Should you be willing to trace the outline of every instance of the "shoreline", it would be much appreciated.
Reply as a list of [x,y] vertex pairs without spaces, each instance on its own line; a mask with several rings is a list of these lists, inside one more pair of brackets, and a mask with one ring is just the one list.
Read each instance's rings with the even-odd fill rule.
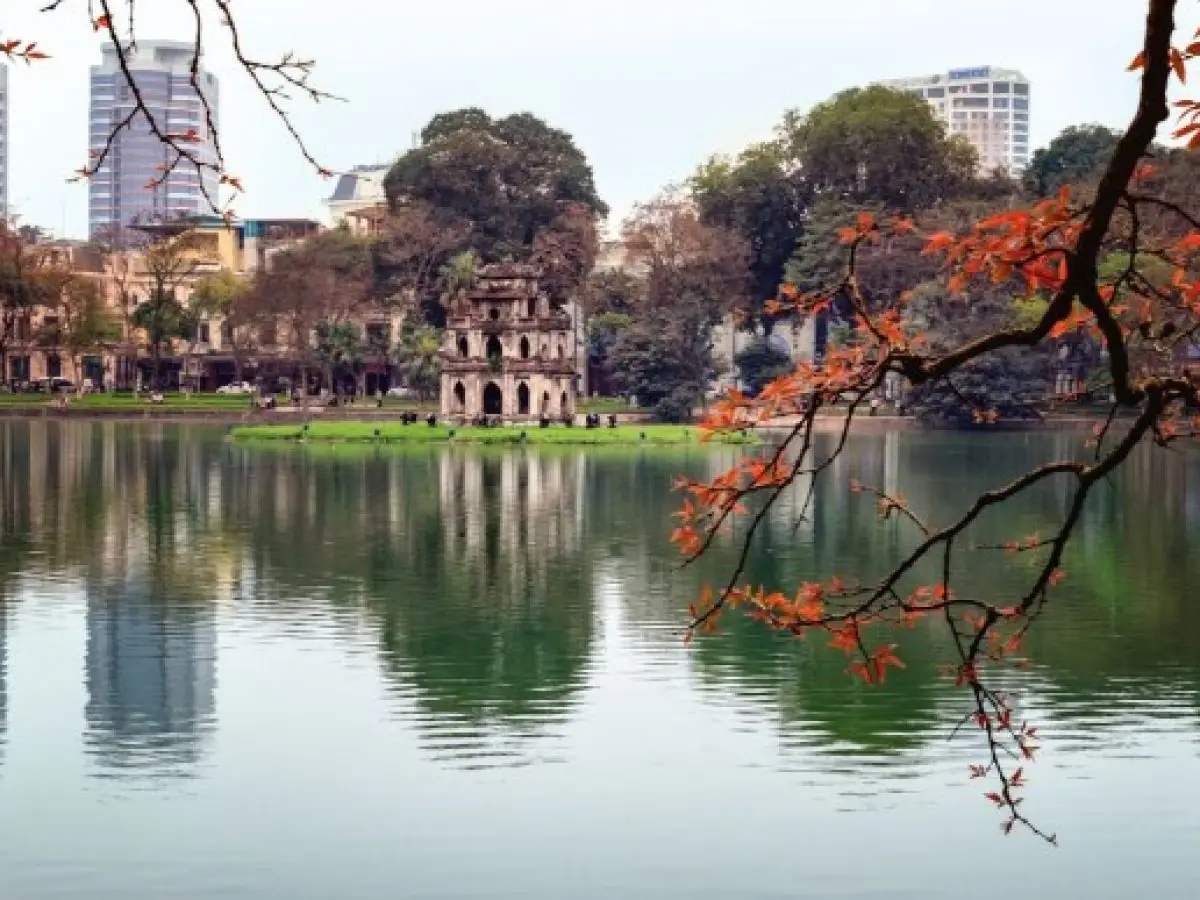
[[[205,409],[172,409],[168,407],[58,409],[47,406],[43,408],[10,407],[0,404],[0,420],[13,419],[74,421],[160,422],[239,426],[297,427],[308,421],[313,424],[330,425],[349,423],[398,424],[402,410],[326,408],[259,410]],[[1037,421],[1003,421],[979,428],[957,429],[952,427],[923,425],[912,417],[888,415],[870,416],[859,412],[855,417],[851,432],[910,430],[956,430],[981,433],[1074,430],[1091,427],[1102,419],[1084,414],[1053,416]],[[843,415],[831,412],[817,415],[817,433],[837,433],[842,430]],[[753,430],[765,436],[775,436],[789,432],[800,419],[779,419]],[[660,426],[647,414],[621,414],[618,420],[622,426]],[[580,424],[576,430],[586,433]],[[419,427],[427,427],[422,420]]]

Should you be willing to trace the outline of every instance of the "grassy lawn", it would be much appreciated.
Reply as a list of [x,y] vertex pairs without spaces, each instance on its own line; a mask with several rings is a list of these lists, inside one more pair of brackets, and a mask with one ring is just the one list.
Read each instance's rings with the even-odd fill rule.
[[631,407],[626,399],[617,397],[597,397],[586,399],[580,399],[577,405],[578,411],[583,414],[592,413],[606,414],[611,413],[636,413],[646,411]]
[[[189,398],[180,393],[164,393],[164,404],[152,406],[145,395],[136,398],[132,393],[103,393],[105,394],[67,395],[70,408],[82,410],[138,410],[148,408],[170,410],[244,410],[250,407],[250,397],[242,395],[193,394]],[[23,409],[40,409],[51,406],[53,394],[0,394],[0,407]]]
[[[697,429],[685,426],[651,425],[593,429],[557,426],[545,429],[534,427],[470,428],[431,427],[423,423],[404,426],[398,423],[348,422],[314,422],[309,425],[307,440],[316,443],[438,443],[569,445],[701,445],[701,434]],[[247,425],[234,428],[229,432],[236,441],[297,441],[304,437],[303,425]],[[754,436],[723,435],[713,439],[713,443],[744,444],[758,442]]]
[[[149,409],[166,412],[217,411],[245,411],[251,408],[252,402],[250,395],[195,393],[188,396],[178,392],[164,393],[164,403],[151,405],[145,395],[136,396],[130,392],[68,395],[69,408],[73,410],[130,411]],[[32,393],[20,394],[0,393],[0,408],[38,410],[52,406],[52,395]],[[437,401],[422,403],[412,400],[388,397],[383,400],[383,409],[390,411],[412,410],[417,411],[437,411]],[[367,411],[379,409],[375,398],[360,399],[348,409]],[[281,401],[279,406],[286,407],[288,403]]]

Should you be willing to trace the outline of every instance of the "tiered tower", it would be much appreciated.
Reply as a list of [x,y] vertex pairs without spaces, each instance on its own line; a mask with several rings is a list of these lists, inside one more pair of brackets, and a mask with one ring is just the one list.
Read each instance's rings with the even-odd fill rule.
[[486,415],[508,421],[575,418],[575,359],[570,316],[553,305],[549,296],[538,288],[538,269],[526,264],[494,264],[481,268],[472,289],[458,294],[451,302],[447,323],[441,379],[441,412],[443,419],[470,421]]

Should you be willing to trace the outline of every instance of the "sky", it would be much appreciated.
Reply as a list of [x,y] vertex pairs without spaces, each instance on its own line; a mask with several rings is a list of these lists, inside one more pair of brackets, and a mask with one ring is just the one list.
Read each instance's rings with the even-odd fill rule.
[[[571,133],[592,162],[599,191],[613,209],[613,222],[715,153],[731,153],[768,136],[786,108],[809,108],[843,89],[875,80],[985,65],[1018,69],[1031,80],[1031,139],[1036,148],[1069,125],[1093,121],[1120,128],[1136,106],[1137,81],[1124,68],[1139,48],[1146,0],[1012,0],[983,4],[965,0],[504,0],[435,0],[234,0],[243,45],[249,55],[268,60],[290,50],[316,61],[314,84],[346,99],[342,102],[293,101],[294,123],[322,165],[337,172],[357,164],[386,163],[408,148],[433,113],[477,105],[497,116],[526,110]],[[0,17],[0,37],[36,40],[53,58],[29,66],[10,63],[10,211],[61,236],[82,237],[86,230],[87,187],[66,180],[86,160],[89,66],[99,62],[101,38],[89,25],[86,0],[66,0],[57,12],[38,13],[47,0],[8,0]],[[242,178],[247,192],[234,206],[239,216],[327,218],[322,202],[334,185],[312,171],[231,56],[228,31],[215,25],[206,31],[206,67],[221,80],[221,133],[231,172]],[[144,39],[192,40],[192,20],[187,0],[138,0],[138,34]],[[1184,0],[1182,24],[1195,28],[1200,3]]]

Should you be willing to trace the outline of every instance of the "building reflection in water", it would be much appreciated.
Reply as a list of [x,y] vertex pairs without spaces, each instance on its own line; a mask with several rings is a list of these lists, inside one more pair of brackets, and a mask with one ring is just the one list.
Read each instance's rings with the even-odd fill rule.
[[88,694],[86,743],[95,762],[108,774],[191,774],[213,729],[215,684],[216,632],[213,611],[202,607],[173,605],[169,599],[153,594],[141,584],[103,586],[89,590],[87,613],[86,684]]

